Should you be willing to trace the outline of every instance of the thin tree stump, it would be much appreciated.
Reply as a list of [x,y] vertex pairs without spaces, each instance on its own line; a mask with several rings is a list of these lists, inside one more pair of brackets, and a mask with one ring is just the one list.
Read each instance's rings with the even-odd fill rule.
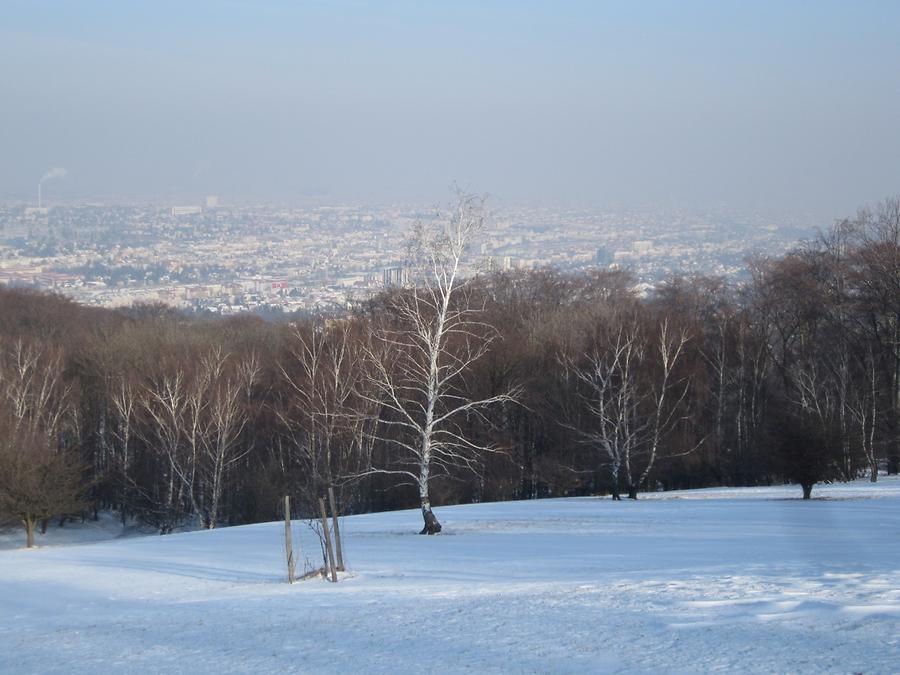
[[338,571],[345,571],[342,548],[342,544],[338,516],[333,488],[329,486],[328,493],[333,525],[336,554],[337,568]]
[[337,574],[329,529],[326,509],[324,499],[320,496],[319,501],[323,531],[325,541],[327,562],[330,572],[332,582],[337,582]]
[[288,575],[288,581],[290,585],[295,581],[295,563],[292,542],[291,516],[290,503],[290,497],[285,495],[284,500],[285,526],[285,542],[286,556]]

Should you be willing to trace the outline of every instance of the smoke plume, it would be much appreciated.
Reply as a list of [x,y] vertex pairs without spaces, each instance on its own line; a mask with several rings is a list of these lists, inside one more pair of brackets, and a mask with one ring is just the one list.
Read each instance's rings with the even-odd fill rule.
[[67,174],[67,169],[63,168],[52,168],[45,173],[42,177],[40,181],[42,183],[48,180],[56,178],[64,178]]

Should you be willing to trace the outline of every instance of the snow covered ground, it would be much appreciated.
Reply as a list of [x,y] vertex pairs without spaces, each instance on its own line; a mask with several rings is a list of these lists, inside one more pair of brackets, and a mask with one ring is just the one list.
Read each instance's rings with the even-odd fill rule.
[[[418,512],[361,515],[343,520],[350,575],[336,585],[317,579],[288,586],[283,579],[283,524],[275,523],[166,536],[128,537],[72,546],[78,527],[62,535],[52,528],[35,550],[11,549],[8,535],[0,543],[0,671],[80,673],[139,672],[572,672],[900,672],[900,481],[887,479],[874,486],[864,483],[816,487],[817,500],[802,502],[799,488],[721,489],[647,495],[635,503],[586,498],[437,508],[446,530],[436,537],[417,537]],[[305,525],[294,523],[307,557],[315,558],[317,545]],[[93,530],[95,540],[117,533],[109,521]],[[68,545],[49,546],[64,535]]]

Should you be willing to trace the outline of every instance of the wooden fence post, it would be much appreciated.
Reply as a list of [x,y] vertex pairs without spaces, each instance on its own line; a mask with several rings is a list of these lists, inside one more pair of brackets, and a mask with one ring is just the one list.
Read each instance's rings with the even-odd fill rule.
[[335,503],[334,491],[332,487],[328,487],[328,492],[333,524],[336,553],[337,567],[337,571],[345,571],[342,548],[342,544],[338,516]]
[[285,495],[284,500],[285,526],[285,542],[288,576],[289,585],[293,583],[295,579],[295,564],[292,541],[290,497]]
[[320,496],[319,501],[323,531],[325,539],[327,564],[330,570],[331,578],[332,582],[337,582],[337,575],[328,523],[327,514],[325,506],[324,499]]

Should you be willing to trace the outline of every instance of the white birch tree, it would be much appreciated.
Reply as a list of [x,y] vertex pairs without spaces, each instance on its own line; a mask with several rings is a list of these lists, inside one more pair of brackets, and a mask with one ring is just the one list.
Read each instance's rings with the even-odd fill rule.
[[207,371],[206,414],[208,419],[202,441],[201,483],[202,501],[206,509],[205,526],[211,530],[217,526],[228,473],[235,464],[247,456],[249,450],[240,446],[241,435],[249,419],[248,406],[254,384],[259,377],[260,369],[259,360],[255,352],[243,357],[235,357],[216,347],[204,357],[203,368]]
[[636,317],[621,318],[621,324],[596,342],[590,351],[576,356],[566,355],[561,357],[562,367],[581,384],[578,396],[586,412],[586,420],[580,425],[566,424],[589,445],[597,449],[609,467],[613,500],[619,500],[623,472],[629,499],[636,499],[638,490],[643,486],[660,456],[662,441],[679,420],[680,407],[688,392],[690,384],[688,379],[675,377],[675,369],[683,355],[689,337],[684,330],[671,330],[668,319],[663,318],[655,335],[647,336]]
[[484,198],[460,193],[450,212],[414,227],[410,243],[410,261],[413,273],[413,287],[395,291],[388,299],[388,313],[376,328],[372,346],[367,348],[369,374],[362,397],[378,402],[381,408],[379,438],[394,449],[387,466],[372,467],[368,473],[391,474],[407,479],[417,488],[424,524],[421,534],[437,534],[442,528],[431,507],[430,486],[433,479],[460,467],[477,472],[480,455],[498,449],[493,445],[468,437],[461,424],[470,416],[482,416],[490,406],[515,402],[517,390],[513,388],[482,398],[471,398],[466,378],[473,364],[484,355],[499,335],[482,318],[482,307],[475,305],[462,266],[470,243],[483,226],[485,218]]

